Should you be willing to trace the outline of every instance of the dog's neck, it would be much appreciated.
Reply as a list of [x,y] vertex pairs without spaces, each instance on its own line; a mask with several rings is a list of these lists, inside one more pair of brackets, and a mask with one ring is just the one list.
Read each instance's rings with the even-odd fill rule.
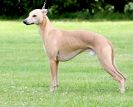
[[52,25],[47,16],[45,16],[42,23],[39,24],[40,33],[42,37],[43,40],[43,42],[48,35],[48,31],[49,32],[53,29],[54,29]]

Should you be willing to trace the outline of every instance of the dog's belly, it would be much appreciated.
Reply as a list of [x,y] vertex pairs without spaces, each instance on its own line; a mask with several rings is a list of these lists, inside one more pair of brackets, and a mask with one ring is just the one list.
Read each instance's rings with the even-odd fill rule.
[[57,57],[59,61],[67,61],[71,59],[83,51],[84,50],[81,49],[77,50],[69,52],[65,52],[59,51],[58,56]]

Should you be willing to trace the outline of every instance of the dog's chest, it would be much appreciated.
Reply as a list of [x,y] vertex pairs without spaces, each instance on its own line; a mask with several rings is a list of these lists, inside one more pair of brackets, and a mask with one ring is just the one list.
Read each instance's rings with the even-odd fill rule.
[[59,51],[57,57],[59,61],[66,61],[71,59],[77,55],[81,52],[82,52],[82,49],[78,49],[80,50],[70,51],[72,52],[67,52]]

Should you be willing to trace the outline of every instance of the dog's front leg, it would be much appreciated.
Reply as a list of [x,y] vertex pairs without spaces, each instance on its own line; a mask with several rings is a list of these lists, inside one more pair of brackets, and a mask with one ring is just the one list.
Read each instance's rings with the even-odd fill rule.
[[57,88],[58,84],[58,79],[57,81],[58,77],[57,79],[58,67],[58,65],[59,61],[55,60],[50,60],[50,64],[51,74],[51,82],[50,91],[53,91]]

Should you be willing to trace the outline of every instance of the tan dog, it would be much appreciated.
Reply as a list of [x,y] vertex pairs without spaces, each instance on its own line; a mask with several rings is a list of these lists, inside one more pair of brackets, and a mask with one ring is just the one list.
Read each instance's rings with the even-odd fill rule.
[[97,55],[100,62],[103,67],[120,85],[120,92],[123,93],[124,93],[125,89],[125,82],[126,78],[120,73],[114,64],[114,55],[112,46],[110,42],[104,37],[98,34],[92,32],[84,31],[76,30],[78,31],[71,31],[59,30],[53,27],[46,14],[47,14],[47,10],[45,9],[36,9],[32,11],[31,11],[28,17],[23,22],[27,25],[35,24],[39,26],[41,35],[43,40],[44,45],[48,56],[51,70],[52,81],[50,90],[53,91],[57,87],[58,83],[57,79],[58,67],[59,61],[66,61],[71,59],[75,56],[86,50],[93,50]]

